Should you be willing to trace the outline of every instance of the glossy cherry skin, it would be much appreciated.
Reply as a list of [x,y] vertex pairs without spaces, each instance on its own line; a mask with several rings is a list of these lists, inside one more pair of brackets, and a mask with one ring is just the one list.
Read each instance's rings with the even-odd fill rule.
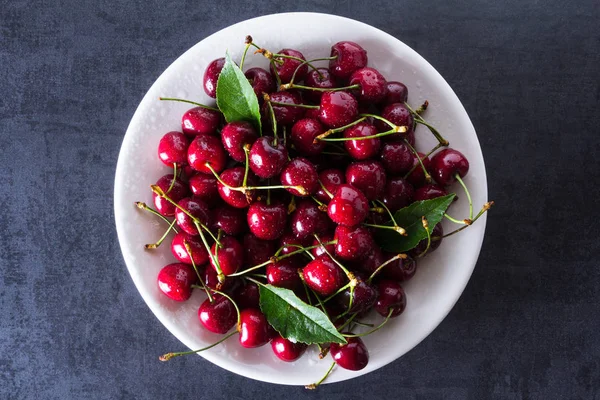
[[367,199],[372,201],[381,197],[385,189],[386,183],[386,175],[385,170],[379,161],[360,161],[350,164],[346,170],[346,182],[351,185],[357,188],[365,195]]
[[370,277],[381,264],[385,261],[383,253],[379,246],[372,244],[371,251],[367,252],[366,256],[354,263],[353,264],[354,268],[365,273],[367,277]]
[[219,294],[213,294],[213,302],[211,303],[209,299],[206,299],[199,308],[198,313],[199,320],[206,329],[214,333],[223,334],[227,333],[237,322],[237,313],[234,304],[228,299],[226,297]]
[[[431,240],[430,246],[426,254],[426,255],[436,250],[440,245],[442,241],[444,232],[441,223],[438,223],[431,232],[432,242]],[[411,257],[416,258],[420,256],[424,252],[427,247],[427,239],[425,239],[420,241],[416,247],[412,249],[409,253]],[[435,238],[440,238],[437,240],[432,240]]]
[[[404,282],[409,280],[416,274],[417,265],[415,261],[412,257],[409,257],[405,259],[398,259],[385,266],[381,271],[380,276],[389,280],[400,282]],[[394,254],[386,253],[385,252],[384,257],[387,261],[388,260],[395,255]]]
[[323,235],[319,235],[320,242],[324,244],[320,246],[318,241],[315,237],[312,242],[312,246],[319,246],[311,249],[311,253],[316,257],[319,257],[323,255],[327,255],[327,252],[332,255],[335,253],[335,244],[331,244],[323,245],[326,243],[334,240],[334,236],[330,234]]
[[292,362],[300,358],[304,353],[309,345],[300,342],[294,343],[278,335],[278,336],[272,339],[271,342],[272,349],[275,355],[281,360],[287,362]]
[[214,206],[220,201],[220,197],[218,191],[217,179],[212,175],[208,175],[201,173],[196,173],[190,177],[188,183],[189,187],[191,190],[192,194],[200,198],[206,202],[210,206]]
[[406,179],[399,177],[393,178],[388,181],[385,188],[382,199],[383,203],[393,212],[407,206],[412,203],[414,194],[414,188]]
[[396,317],[402,313],[406,307],[406,296],[402,287],[396,282],[388,280],[383,280],[378,282],[378,289],[379,295],[374,308],[382,316],[387,317],[391,310],[393,310],[390,317]]
[[353,226],[360,224],[365,220],[369,212],[369,207],[368,200],[360,190],[348,184],[343,184],[338,186],[338,188],[328,206],[328,215],[334,222],[340,225]]
[[245,73],[245,75],[248,79],[259,101],[263,98],[263,94],[266,93],[268,94],[274,92],[276,89],[276,83],[274,78],[269,72],[262,68],[255,67],[248,69]]
[[216,270],[216,266],[213,261],[214,258],[218,263],[220,268],[224,275],[230,275],[235,273],[243,264],[243,259],[244,251],[240,243],[232,236],[225,236],[220,239],[221,246],[217,248],[217,243],[212,244],[211,251],[212,256],[210,259],[211,266]]
[[270,329],[266,318],[262,312],[257,309],[250,308],[240,311],[239,338],[239,343],[246,348],[256,348],[265,345],[270,340]]
[[335,231],[334,239],[338,241],[335,247],[335,253],[337,257],[344,260],[353,261],[363,259],[374,248],[374,241],[370,230],[366,227],[362,226],[350,227],[339,225]]
[[220,112],[202,107],[194,107],[182,115],[182,132],[189,136],[195,136],[203,134],[211,135],[215,134],[222,121],[222,115]]
[[[349,155],[356,160],[366,160],[377,155],[380,149],[381,143],[380,138],[370,138],[372,139],[352,140],[344,141],[344,146]],[[343,136],[345,138],[357,138],[375,135],[379,133],[373,124],[364,121],[345,130]]]
[[[352,296],[352,305],[349,310],[350,313],[358,313],[366,311],[372,308],[378,297],[378,293],[376,288],[360,279],[354,289],[354,292]],[[348,288],[335,297],[335,300],[344,311],[347,310],[350,303],[350,289]]]
[[267,240],[274,240],[280,237],[284,232],[287,220],[287,210],[284,204],[278,201],[272,201],[269,205],[263,201],[257,201],[250,205],[247,215],[247,221],[251,232],[260,239]]
[[369,354],[367,349],[362,340],[358,337],[347,338],[347,344],[342,344],[332,343],[330,347],[330,353],[337,364],[342,368],[355,371],[365,368],[369,360]]
[[218,78],[223,67],[225,63],[225,58],[219,58],[212,61],[207,67],[204,74],[203,81],[204,90],[207,95],[213,98],[216,98],[216,90]]
[[237,121],[226,124],[221,132],[221,138],[223,146],[232,159],[239,162],[245,162],[245,155],[244,146],[248,145],[251,146],[259,136],[252,124],[244,121]]
[[[244,167],[234,167],[224,171],[220,174],[220,178],[227,186],[223,185],[221,182],[217,182],[218,192],[221,198],[228,204],[236,208],[245,208],[256,198],[256,193],[252,190],[245,192],[230,189],[230,187],[235,188],[243,186],[243,179],[245,171]],[[247,186],[254,186],[257,181],[255,176],[250,170],[247,179]]]
[[294,232],[288,231],[282,236],[279,241],[279,248],[281,248],[280,254],[284,255],[287,254],[298,251],[302,248],[307,247],[312,243],[312,237],[308,236],[302,238],[298,238]]
[[[337,80],[333,77],[328,69],[324,68],[319,68],[316,70],[311,69],[307,74],[304,80],[305,86],[323,89],[329,89],[336,88],[338,85]],[[304,92],[304,96],[311,101],[315,103],[319,103],[323,92],[314,90],[307,90]]]
[[192,286],[197,280],[197,275],[190,265],[182,263],[175,263],[164,266],[160,271],[157,278],[158,286],[162,293],[173,300],[181,302],[190,298],[192,291]]
[[177,131],[173,131],[165,134],[159,142],[158,151],[158,157],[166,166],[173,168],[173,164],[178,164],[178,166],[187,163],[187,149],[190,143],[189,139],[183,134]]
[[216,230],[220,229],[226,234],[234,236],[238,235],[246,230],[246,213],[241,209],[232,207],[228,205],[224,204],[213,210],[212,227]]
[[274,138],[269,136],[263,136],[255,141],[251,148],[249,161],[250,167],[255,174],[261,178],[269,178],[280,174],[288,160],[288,153],[286,148],[280,140],[276,145],[274,142]]
[[367,52],[362,47],[356,43],[348,41],[344,41],[336,43],[332,46],[330,55],[337,58],[329,61],[329,69],[332,75],[344,82],[349,79],[353,72],[366,66],[368,62]]
[[[196,267],[201,266],[208,261],[209,256],[204,245],[199,237],[190,235],[185,232],[178,232],[174,237],[171,243],[171,249],[172,253],[177,260],[184,263],[192,265],[192,258]],[[191,251],[191,257],[186,248],[184,243],[187,243]]]
[[258,238],[254,235],[249,233],[249,234],[244,235],[243,241],[243,245],[245,252],[245,261],[248,268],[266,262],[275,254],[276,248],[275,243],[272,241],[263,240]]
[[346,125],[356,120],[358,115],[358,102],[350,93],[343,91],[337,91],[335,92],[326,92],[322,94],[319,110],[320,110],[319,117],[320,121],[330,128],[338,128]]
[[[169,191],[174,175],[171,173],[160,178],[155,184],[161,188],[161,190],[165,193],[174,201],[177,202],[190,195],[190,193],[187,185],[177,178],[170,191]],[[164,216],[174,216],[176,207],[171,203],[162,197],[154,193],[153,195],[154,203],[157,211]]]
[[318,178],[318,174],[315,166],[308,160],[299,156],[289,161],[283,169],[280,176],[281,185],[303,187],[302,192],[298,189],[289,187],[285,189],[292,194],[299,197],[305,197],[315,193],[319,187]]
[[[406,126],[408,130],[404,133],[401,133],[385,136],[385,140],[392,141],[405,138],[414,131],[413,125],[414,119],[409,110],[404,103],[394,103],[385,107],[380,115],[397,126]],[[382,132],[388,131],[392,128],[388,124],[380,120],[376,120],[375,124],[379,131]]]
[[[280,79],[283,84],[290,82],[295,71],[302,63],[302,61],[288,58],[274,57],[275,62],[270,64],[271,73],[274,75],[279,74]],[[304,55],[299,51],[292,49],[282,49],[276,54],[281,54],[298,58],[305,60]],[[297,82],[302,81],[306,75],[309,67],[304,63],[298,70],[294,79]],[[279,63],[280,59],[284,63]]]
[[209,266],[204,269],[204,281],[207,287],[211,289],[215,289],[226,293],[231,295],[240,289],[242,284],[241,279],[235,278],[228,278],[222,283],[219,282],[217,273],[215,269]]
[[298,273],[298,265],[293,257],[283,259],[275,263],[267,265],[266,270],[267,282],[274,286],[294,290],[298,288],[303,284]]
[[447,148],[440,151],[433,156],[431,160],[431,166],[429,170],[434,180],[439,184],[444,186],[448,186],[456,181],[456,175],[458,175],[462,178],[468,173],[469,167],[469,163],[466,157],[458,151],[450,148]]
[[319,135],[325,132],[325,129],[319,121],[309,118],[305,118],[296,122],[293,126],[290,135],[290,139],[296,150],[303,155],[311,156],[312,155],[317,155],[321,153],[325,147],[326,143],[323,141],[315,141],[315,138]]
[[319,294],[325,297],[332,295],[346,283],[347,279],[342,269],[327,255],[315,259],[306,265],[301,271],[303,279],[307,286]]
[[414,168],[407,178],[408,182],[409,182],[416,188],[417,188],[426,184],[425,174],[423,168],[424,166],[429,173],[431,170],[431,165],[429,157],[426,157],[426,155],[420,152],[418,152],[419,157],[423,165],[422,167],[416,156],[414,159],[413,164]]
[[387,92],[382,102],[383,105],[386,105],[396,103],[403,103],[407,101],[408,93],[408,88],[403,83],[395,81],[388,81],[386,85],[387,87]]
[[331,230],[331,222],[328,217],[326,212],[319,210],[318,205],[313,201],[309,199],[297,201],[296,210],[291,214],[290,223],[292,231],[296,236],[296,237],[301,239],[312,236],[313,234],[322,235]]
[[416,189],[413,198],[414,201],[428,200],[444,196],[448,194],[446,190],[439,186],[434,184],[429,184]]
[[[321,183],[316,193],[315,196],[318,200],[324,203],[329,203],[332,197],[326,192],[330,192],[332,196],[336,193],[337,189],[341,184],[345,183],[345,173],[338,169],[333,168],[324,170],[319,173],[319,179]],[[326,188],[324,190],[321,186],[321,184]]]
[[258,286],[252,282],[247,282],[239,291],[236,295],[235,298],[237,304],[240,309],[241,310],[249,308],[259,308],[259,298],[260,300],[259,290]]
[[387,96],[387,81],[380,72],[373,68],[367,67],[356,70],[350,77],[349,85],[360,85],[360,89],[356,89],[357,98],[360,102],[368,104],[375,104],[380,102]]
[[404,142],[387,142],[382,147],[380,155],[380,159],[387,172],[392,175],[403,175],[410,171],[413,165],[415,158],[414,154],[407,144]]
[[215,136],[204,134],[200,134],[192,141],[188,149],[188,161],[190,166],[197,171],[206,174],[212,174],[211,170],[206,166],[207,162],[217,173],[222,171],[225,167],[227,162],[227,155],[219,139]]
[[[211,221],[209,208],[203,200],[195,196],[189,197],[180,200],[177,204],[184,209],[206,226],[210,226]],[[175,218],[179,227],[188,234],[195,236],[199,234],[197,229],[191,217],[189,216],[178,207],[175,211]]]
[[[276,92],[269,95],[271,101],[279,103],[292,104],[291,106],[275,104],[271,104],[277,123],[283,125],[291,125],[303,118],[305,113],[305,108],[293,106],[294,105],[302,104],[301,96],[297,93],[292,91],[283,91],[281,92]],[[269,108],[265,101],[261,109],[262,115],[266,116],[269,126],[271,123],[271,116]]]

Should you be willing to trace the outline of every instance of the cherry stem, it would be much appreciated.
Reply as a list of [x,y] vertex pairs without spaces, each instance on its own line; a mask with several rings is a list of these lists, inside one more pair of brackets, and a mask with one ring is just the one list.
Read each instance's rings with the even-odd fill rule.
[[360,85],[358,84],[343,87],[335,88],[320,88],[294,84],[291,81],[290,83],[281,85],[279,90],[297,89],[308,90],[322,92],[331,92],[351,90],[356,89],[360,89]]
[[[320,209],[323,207],[327,207],[327,205],[319,200],[314,196],[311,196],[312,200],[316,202],[319,206],[319,210]],[[327,194],[333,197],[327,190],[323,187]]]
[[464,190],[468,200],[469,204],[469,219],[472,220],[473,218],[473,205],[470,193],[469,192],[467,187],[463,181],[458,173],[455,176],[456,180],[457,180]]
[[[428,123],[421,117],[420,113],[412,109],[409,104],[405,101],[405,105],[413,116],[416,123],[421,124],[429,128],[430,131],[435,137],[442,146],[448,146],[449,142],[444,138],[442,136],[437,130],[437,129]],[[428,106],[428,101],[427,104]]]
[[365,226],[382,229],[392,230],[397,232],[398,233],[403,236],[407,236],[408,235],[405,229],[397,225],[393,226],[383,225],[372,224],[366,223],[361,224]]
[[243,72],[243,68],[246,56],[250,46],[252,45],[252,41],[248,42],[249,41],[246,41],[246,45],[243,53],[239,67],[241,71],[242,70]]
[[312,306],[313,305],[312,303],[310,294],[308,288],[305,284],[303,284],[304,290],[307,298],[308,304]]
[[[157,211],[147,205],[146,203],[142,202],[135,202],[136,207],[143,210],[147,211],[159,217],[165,222],[170,225],[171,225],[171,221],[170,221],[164,216]],[[178,233],[178,230],[173,226],[171,229],[176,233]]]
[[388,314],[383,322],[378,326],[366,332],[358,334],[343,334],[344,337],[348,338],[363,337],[373,333],[380,329],[388,322],[391,317],[392,313],[395,311],[391,307],[388,313]]
[[[219,283],[223,283],[225,280],[225,276],[222,271],[219,264],[218,259],[215,255],[213,255],[210,247],[200,227],[198,222],[194,221],[194,222],[199,233],[202,241],[214,266],[216,270]],[[217,242],[216,253],[218,252],[218,248],[220,247],[220,243]]]
[[173,220],[169,226],[168,228],[157,242],[152,244],[148,244],[144,245],[145,249],[155,249],[159,247],[174,227],[176,220]]
[[[343,330],[344,328],[350,324],[357,315],[358,314],[353,314],[346,322],[337,329],[339,331]],[[347,313],[347,312],[337,317],[336,318],[336,319],[341,317]]]
[[[365,136],[359,137],[352,137],[330,138],[320,138],[317,136],[317,140],[333,142],[346,141],[353,141],[373,139],[377,138],[391,135],[401,131],[394,129],[388,131],[372,135]],[[407,131],[405,126],[396,128],[404,129],[403,132]]]
[[[440,143],[439,143],[427,153],[424,158],[427,158],[437,150],[444,146]],[[410,170],[405,174],[404,179],[405,179],[416,169],[417,165],[413,165]]]
[[317,388],[331,373],[333,369],[336,364],[336,362],[334,361],[326,373],[320,380],[316,382],[305,386],[306,389],[313,390]]
[[423,104],[416,110],[415,111],[416,114],[422,115],[424,111],[426,111],[429,105],[429,103],[426,99]]
[[486,202],[482,208],[476,216],[471,220],[471,224],[467,225],[464,226],[442,236],[442,238],[444,238],[450,236],[459,232],[465,229],[472,224],[488,210],[494,205],[494,201],[489,201],[491,202]]
[[[300,66],[295,69],[297,70],[302,65],[306,64],[318,73],[319,73],[318,69],[309,62],[314,61],[318,61],[321,59],[310,60],[308,61],[298,57],[283,54],[275,53],[271,55],[274,57],[272,58],[277,58],[292,59],[301,62]],[[331,59],[329,58],[323,58],[326,59]],[[296,71],[295,70],[294,74],[295,75]],[[294,76],[292,78],[293,79]]]
[[342,132],[351,127],[367,119],[367,117],[362,117],[348,124],[338,128],[332,129],[330,129],[319,135],[314,138],[313,143],[317,143],[318,140],[322,140],[327,137],[335,133]]
[[452,217],[446,213],[444,213],[444,217],[453,222],[457,224],[469,226],[467,225],[471,225],[472,221],[472,220],[469,219],[459,220]]
[[367,280],[366,283],[370,283],[379,272],[388,265],[393,262],[399,259],[404,259],[408,258],[406,254],[400,253],[381,264],[371,275]]
[[375,326],[374,324],[366,323],[359,321],[354,321],[354,323],[358,325],[367,327],[371,327],[371,328]]
[[342,153],[326,151],[322,151],[321,154],[333,155],[340,156],[344,156],[348,157],[349,155],[346,153]]
[[237,323],[238,327],[241,322],[240,314],[240,310],[238,306],[234,300],[227,294],[221,291],[214,289],[210,289],[214,292],[228,299],[234,306],[236,310],[237,318]]
[[185,355],[194,354],[207,350],[208,350],[218,345],[226,340],[235,334],[238,333],[235,329],[234,331],[218,341],[206,347],[196,350],[183,352],[169,353],[163,355],[159,357],[160,362],[161,361],[167,361],[171,359],[172,358]]
[[326,303],[330,300],[337,295],[341,293],[345,290],[351,286],[350,282],[348,283],[339,289],[333,294],[328,297],[324,300],[321,302]]
[[320,179],[318,181],[321,187],[326,194],[331,198],[333,198],[333,194],[327,189]]
[[203,104],[188,100],[185,99],[175,98],[159,97],[159,100],[164,101],[174,101],[186,103],[194,105],[210,110],[220,112],[222,112],[217,108],[209,106]]
[[273,59],[270,59],[270,64],[272,68],[271,68],[275,76],[277,86],[278,88],[281,84],[281,79],[276,67],[275,62]]
[[244,176],[242,184],[243,188],[247,185],[247,181],[249,172],[249,158],[250,146],[251,145],[247,144],[243,147],[245,158],[245,167]]
[[352,284],[352,287],[356,286],[357,282],[356,278],[352,272],[351,272],[336,259],[332,256],[332,255],[327,249],[317,234],[313,234],[313,235],[319,243],[320,246],[323,246],[323,251],[343,270],[351,284]]
[[[318,70],[319,69],[315,67],[310,63],[317,61],[321,61],[332,60],[337,58],[337,56],[331,56],[333,57],[315,58],[317,59],[307,60],[303,61],[295,70],[291,78],[290,83],[292,85],[295,80],[295,78],[297,73],[302,66],[307,64],[309,66],[318,74],[320,79],[324,79],[322,73]],[[284,89],[279,89],[282,90],[286,90]]]
[[375,202],[380,204],[385,211],[387,212],[390,217],[391,221],[393,222],[395,226],[399,226],[398,225],[393,214],[390,210],[385,204],[385,203],[379,200],[376,200]]
[[169,194],[172,189],[173,188],[176,181],[177,175],[177,163],[174,163],[173,166],[173,178],[169,187],[166,193]]
[[269,100],[269,103],[275,105],[282,106],[297,107],[311,109],[319,109],[319,106],[314,105],[302,104],[294,104],[290,103],[276,102]]
[[185,240],[184,239],[183,243],[186,250],[187,251],[191,261],[192,265],[201,284],[202,289],[206,292],[207,296],[211,304],[213,301],[213,299],[207,287],[198,270],[193,258],[192,250],[187,241]]
[[[422,170],[423,170],[426,182],[429,183],[431,182],[431,177],[424,165],[422,159],[419,155],[416,149],[409,143],[407,139],[404,139],[404,141],[411,151],[415,156]],[[405,180],[406,179],[410,173],[404,176]]]
[[270,101],[267,101],[267,106],[268,104],[269,111],[271,118],[272,127],[274,134],[274,140],[273,142],[276,147],[278,141],[277,128],[277,122],[273,107]]
[[359,114],[360,117],[369,117],[380,120],[384,122],[390,126],[391,128],[395,128],[398,126],[393,123],[385,118],[374,114]]
[[233,277],[245,275],[245,274],[250,272],[261,268],[273,263],[272,259],[269,260],[262,263],[249,268],[245,270],[241,271],[228,275],[229,277]]
[[429,250],[431,245],[431,233],[429,227],[428,221],[425,216],[422,216],[422,224],[424,229],[425,229],[427,236],[427,245],[425,249],[422,253],[417,256],[421,258],[425,256]]

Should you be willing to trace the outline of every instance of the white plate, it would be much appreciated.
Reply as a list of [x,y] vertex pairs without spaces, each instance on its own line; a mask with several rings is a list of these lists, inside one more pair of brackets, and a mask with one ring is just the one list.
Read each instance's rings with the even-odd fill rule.
[[[396,38],[366,24],[338,16],[312,13],[289,13],[265,16],[245,21],[226,28],[201,41],[176,60],[156,81],[142,100],[130,123],[121,148],[115,178],[115,216],[118,235],[125,262],[133,280],[143,298],[158,319],[187,347],[197,349],[215,341],[220,337],[202,328],[197,319],[197,310],[204,296],[197,290],[186,303],[176,303],[160,293],[156,283],[157,272],[165,265],[174,261],[167,243],[154,252],[145,251],[142,245],[155,241],[166,227],[154,217],[135,208],[134,201],[153,202],[149,186],[170,170],[157,159],[157,143],[166,131],[180,130],[180,116],[190,107],[181,103],[159,101],[158,96],[173,96],[211,104],[215,101],[206,96],[202,88],[203,71],[209,62],[224,55],[226,48],[235,60],[240,58],[246,34],[252,35],[256,43],[273,51],[286,47],[297,49],[310,59],[329,55],[331,45],[342,40],[355,41],[368,51],[369,65],[377,68],[390,80],[399,80],[409,87],[409,103],[416,107],[426,99],[431,103],[425,117],[447,137],[453,147],[464,153],[470,161],[470,170],[465,181],[470,188],[474,204],[478,207],[487,200],[487,184],[483,158],[475,131],[463,106],[451,88],[436,70],[418,54]],[[440,249],[421,262],[416,276],[405,285],[408,302],[406,311],[379,331],[365,338],[371,360],[366,368],[357,372],[336,368],[327,382],[335,382],[353,378],[373,371],[397,359],[422,341],[445,317],[458,299],[472,274],[482,243],[486,222],[485,217],[465,231],[444,240]],[[256,349],[243,349],[233,337],[223,344],[201,354],[205,359],[230,371],[253,379],[280,384],[303,385],[319,379],[330,365],[331,358],[319,361],[314,351],[293,363],[285,363],[275,358],[269,345]],[[430,149],[436,142],[423,126],[417,129],[417,147],[422,150]],[[451,207],[451,214],[464,217],[467,210],[465,196],[456,188],[461,199]],[[267,66],[266,60],[259,56],[249,56],[245,67]],[[174,358],[171,368],[178,368]],[[446,230],[453,228],[444,222]]]

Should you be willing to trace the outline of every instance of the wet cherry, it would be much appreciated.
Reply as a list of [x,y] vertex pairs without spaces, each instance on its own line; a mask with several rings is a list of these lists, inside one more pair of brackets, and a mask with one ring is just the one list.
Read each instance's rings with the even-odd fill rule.
[[165,266],[160,271],[157,278],[158,286],[162,293],[173,300],[178,301],[184,301],[190,298],[192,291],[192,286],[197,280],[197,275],[190,265],[182,263],[174,263]]
[[231,301],[224,296],[217,294],[213,294],[213,302],[211,303],[209,299],[206,299],[199,308],[198,313],[198,319],[206,329],[214,333],[223,334],[227,333],[237,323],[237,313],[235,307]]

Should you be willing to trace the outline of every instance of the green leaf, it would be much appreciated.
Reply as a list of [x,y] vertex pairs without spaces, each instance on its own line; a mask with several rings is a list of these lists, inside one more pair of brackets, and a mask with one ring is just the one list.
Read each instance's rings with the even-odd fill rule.
[[228,53],[226,53],[226,61],[220,74],[217,83],[216,98],[218,107],[224,115],[227,122],[238,121],[246,121],[252,123],[260,131],[261,125],[259,105],[257,97],[252,87],[242,71],[232,60]]
[[323,343],[348,343],[345,339],[337,330],[325,313],[315,307],[308,305],[296,296],[292,290],[267,285],[260,284],[260,306],[270,325],[281,334],[281,336],[293,342],[300,342],[308,344]]
[[[445,196],[429,200],[417,201],[408,206],[397,211],[394,215],[394,217],[398,225],[406,230],[407,236],[403,236],[393,230],[385,229],[377,229],[375,236],[376,242],[381,246],[383,250],[390,252],[402,253],[412,249],[422,240],[427,238],[427,233],[422,224],[422,217],[425,216],[428,221],[430,232],[442,219],[445,212],[452,202],[456,194],[450,194]],[[390,222],[385,225],[393,225]]]

